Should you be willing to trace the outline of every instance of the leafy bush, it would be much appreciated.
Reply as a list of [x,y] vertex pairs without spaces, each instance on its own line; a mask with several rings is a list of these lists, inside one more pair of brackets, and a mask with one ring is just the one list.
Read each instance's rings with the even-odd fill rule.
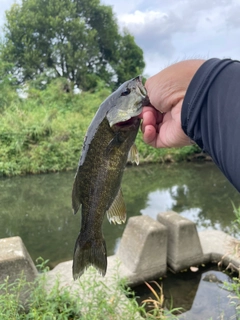
[[[104,83],[100,82],[94,92],[82,92],[78,94],[74,94],[73,89],[65,78],[58,78],[53,81],[42,90],[32,82],[27,85],[23,90],[28,98],[21,98],[11,89],[7,99],[8,103],[4,105],[1,116],[0,131],[0,175],[13,175],[75,169],[77,166],[84,137],[88,127],[96,111],[100,105],[110,93],[110,89],[105,87]],[[193,146],[179,149],[155,149],[147,145],[142,141],[141,132],[139,132],[136,142],[140,157],[140,163],[147,162],[151,162],[180,161],[188,158],[188,156],[200,150]]]

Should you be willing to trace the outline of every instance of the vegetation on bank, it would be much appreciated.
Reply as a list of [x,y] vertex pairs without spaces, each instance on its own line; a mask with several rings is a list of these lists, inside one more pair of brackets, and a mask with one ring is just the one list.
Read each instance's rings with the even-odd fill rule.
[[[179,315],[184,312],[183,308],[166,308],[165,303],[165,299],[162,287],[154,281],[149,283],[145,282],[151,296],[140,303],[133,290],[128,287],[125,280],[119,278],[117,269],[113,276],[111,288],[95,277],[96,269],[88,270],[93,273],[87,278],[75,282],[74,287],[66,286],[62,286],[59,279],[52,283],[50,289],[47,274],[49,270],[46,266],[47,262],[39,257],[38,264],[40,274],[33,283],[29,283],[23,275],[12,284],[7,277],[0,285],[0,320],[27,319],[31,320],[42,319],[74,320],[75,319],[88,320],[97,319],[118,320],[127,319],[131,320],[140,318],[148,320],[155,319],[165,320],[169,319],[173,320],[177,320]],[[224,289],[229,291],[230,304],[235,305],[236,316],[239,317],[240,285],[239,278],[233,278],[233,283],[224,283]],[[157,289],[153,289],[153,284],[156,284]],[[224,312],[224,310],[219,311]]]
[[[101,102],[121,83],[142,73],[145,65],[142,49],[136,44],[133,36],[126,30],[121,32],[111,6],[101,4],[100,0],[85,0],[69,1],[51,0],[47,2],[43,0],[26,0],[13,4],[5,14],[5,21],[2,40],[0,42],[0,176],[7,176],[30,173],[35,173],[76,169],[84,136],[88,126]],[[173,150],[156,150],[144,144],[139,133],[137,141],[141,162],[150,161],[177,161],[185,159],[190,155],[199,151],[195,146]],[[83,90],[81,94],[74,94],[73,88]],[[27,98],[20,98],[24,92],[27,91]]]
[[[159,301],[155,308],[152,308],[152,299],[139,306],[134,293],[126,284],[125,280],[119,279],[117,272],[113,277],[113,284],[110,288],[94,277],[96,270],[92,270],[93,276],[83,281],[76,281],[74,288],[64,286],[60,286],[60,281],[56,280],[51,289],[45,290],[48,286],[47,268],[46,265],[47,261],[44,261],[40,258],[38,266],[42,274],[32,283],[28,283],[23,275],[13,283],[9,283],[8,277],[4,283],[0,284],[0,316],[1,320],[26,319],[32,320],[43,319],[74,320],[72,319],[91,320],[95,319],[97,320],[104,319],[109,320],[113,319],[117,320],[126,319],[139,319],[140,314],[145,319],[168,319],[170,315],[172,320],[178,318],[172,314],[178,309],[168,310],[164,309],[163,305]],[[150,302],[151,311],[146,311],[145,306]],[[84,299],[80,298],[83,293]]]
[[[37,89],[34,83],[28,84],[27,98],[20,98],[12,87],[5,85],[0,92],[0,176],[7,176],[31,173],[32,174],[55,171],[68,170],[75,169],[77,166],[84,137],[87,129],[97,109],[104,99],[111,93],[110,89],[106,87],[104,83],[98,83],[98,87],[94,91],[75,94],[73,89],[66,79],[62,78],[58,78],[53,81],[43,90]],[[151,162],[178,161],[186,159],[195,152],[200,152],[196,146],[192,146],[179,149],[155,149],[147,145],[142,140],[140,131],[136,142],[140,156],[140,163]],[[68,84],[68,91],[64,90]]]

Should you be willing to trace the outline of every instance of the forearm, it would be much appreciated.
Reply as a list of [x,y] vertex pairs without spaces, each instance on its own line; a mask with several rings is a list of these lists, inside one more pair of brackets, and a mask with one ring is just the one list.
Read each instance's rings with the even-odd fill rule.
[[205,151],[211,156],[213,160],[234,186],[240,191],[240,61],[212,59],[205,62],[199,69],[193,78],[190,84],[184,99],[181,116],[182,127],[185,133]]

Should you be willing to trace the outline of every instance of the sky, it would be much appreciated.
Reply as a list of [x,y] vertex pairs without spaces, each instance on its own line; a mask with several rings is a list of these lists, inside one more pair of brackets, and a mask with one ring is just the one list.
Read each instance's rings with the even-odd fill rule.
[[[127,28],[129,32],[133,35],[138,46],[143,49],[146,66],[143,74],[147,77],[152,76],[167,66],[180,60],[198,58],[208,59],[213,57],[222,58],[240,59],[240,0],[135,0],[101,0],[101,3],[112,7],[120,29]],[[4,11],[10,8],[15,0],[0,0],[0,26],[3,25],[4,17]]]

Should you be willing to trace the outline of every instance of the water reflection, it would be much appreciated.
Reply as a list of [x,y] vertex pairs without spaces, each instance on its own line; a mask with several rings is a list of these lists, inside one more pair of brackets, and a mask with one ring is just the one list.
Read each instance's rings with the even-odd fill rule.
[[[140,210],[141,214],[148,215],[155,219],[158,213],[169,210],[173,210],[185,217],[195,222],[199,231],[210,229],[215,229],[222,230],[237,237],[240,236],[232,229],[232,223],[235,218],[232,207],[231,200],[239,207],[240,202],[239,194],[212,162],[201,164],[185,164],[170,166],[167,170],[167,180],[164,180],[166,173],[159,183],[162,187],[148,193],[145,207]],[[178,177],[172,177],[176,173]],[[174,181],[178,183],[171,185]]]
[[148,215],[154,219],[156,219],[157,213],[166,211],[171,210],[171,209],[175,204],[176,206],[176,201],[172,196],[170,190],[161,190],[157,190],[149,193],[148,196],[146,207],[144,209],[140,210],[141,214],[146,215]]
[[[235,219],[232,208],[231,199],[238,207],[240,204],[239,193],[235,190],[215,166],[211,163],[196,164],[192,163],[171,165],[153,165],[128,167],[124,174],[122,188],[127,209],[128,217],[146,213],[154,219],[158,213],[168,210],[173,210],[194,221],[200,230],[209,229],[220,229],[232,233],[231,221]],[[1,213],[0,238],[8,237],[17,235],[21,236],[31,255],[35,259],[40,256],[51,261],[51,267],[64,260],[72,259],[73,247],[80,228],[80,215],[73,216],[71,212],[71,194],[74,172],[65,172],[65,173],[18,177],[6,179],[0,179],[0,207]],[[105,219],[103,225],[103,230],[109,255],[114,254],[121,238],[125,225],[112,225]]]
[[[157,190],[148,194],[146,206],[144,209],[140,210],[141,214],[149,216],[156,220],[158,212],[163,212],[171,210],[178,205],[178,200],[175,198],[180,198],[182,203],[184,198],[187,199],[188,195],[188,188],[186,185],[180,186],[182,187],[176,186],[171,187],[167,190]],[[198,218],[202,208],[192,208],[180,211],[178,209],[178,213],[179,213],[186,218],[196,222],[198,222]],[[211,225],[211,219],[204,219],[204,225],[198,223],[198,230],[200,231],[208,229],[213,229],[212,228],[221,230],[221,225],[215,221],[214,225]]]
[[[231,278],[225,274],[221,272],[217,271],[210,271],[202,274],[194,297],[192,302],[190,299],[191,305],[188,311],[179,316],[179,320],[186,320],[219,319],[227,319],[236,320],[238,319],[236,307],[233,302],[234,293],[226,289],[223,283],[228,283],[232,282]],[[186,293],[186,287],[181,289]],[[185,283],[186,286],[186,280]]]

